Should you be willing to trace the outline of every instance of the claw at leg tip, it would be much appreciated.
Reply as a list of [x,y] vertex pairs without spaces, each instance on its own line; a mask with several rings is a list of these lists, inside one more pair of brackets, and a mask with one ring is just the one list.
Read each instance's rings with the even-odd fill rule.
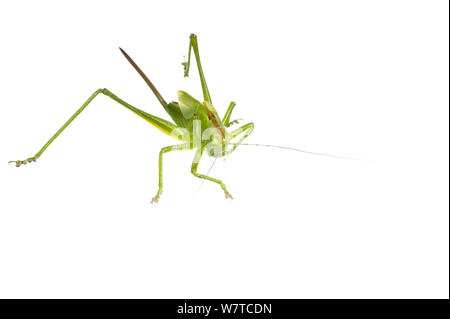
[[158,203],[159,199],[158,197],[154,197],[151,202],[151,204],[155,204]]
[[18,161],[8,161],[8,164],[12,163],[16,163],[15,164],[16,167],[20,167],[23,163],[22,162],[17,160]]

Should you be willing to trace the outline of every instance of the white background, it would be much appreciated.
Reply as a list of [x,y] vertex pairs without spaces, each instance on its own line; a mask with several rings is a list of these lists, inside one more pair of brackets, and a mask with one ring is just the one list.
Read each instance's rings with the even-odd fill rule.
[[[221,297],[316,298],[448,298],[449,267],[448,226],[448,1],[229,1],[221,3],[209,1],[79,1],[71,3],[59,1],[2,1],[0,8],[0,95],[0,297],[167,298]],[[203,65],[215,107],[223,115],[231,99],[237,102],[233,117],[255,122],[255,129],[247,142],[275,144],[371,160],[349,161],[267,148],[242,146],[227,161],[218,160],[210,175],[224,179],[235,200],[226,200],[219,186],[206,181],[194,199],[201,182],[189,173],[193,152],[166,154],[164,165],[165,190],[158,205],[149,204],[157,189],[157,164],[159,148],[177,143],[104,95],[97,98],[36,162],[17,169],[6,161],[31,157],[97,88],[105,87],[133,105],[168,119],[155,97],[117,49],[125,48],[169,101],[176,98],[176,90],[183,89],[200,99],[201,91],[195,67],[188,79],[183,78],[181,62],[188,49],[189,33],[197,33]],[[206,156],[199,170],[206,172],[212,162]]]

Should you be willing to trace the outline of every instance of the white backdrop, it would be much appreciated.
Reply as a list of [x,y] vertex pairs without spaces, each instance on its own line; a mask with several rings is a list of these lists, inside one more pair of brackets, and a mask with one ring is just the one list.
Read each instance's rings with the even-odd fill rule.
[[[448,1],[228,1],[222,4],[210,1],[78,1],[70,3],[58,1],[2,2],[0,6],[0,70],[1,104],[0,113],[0,297],[205,298],[225,297],[308,298],[449,298],[448,221]],[[17,169],[6,161],[31,157],[97,88],[105,87],[133,105],[158,116],[169,119],[149,89],[120,53],[117,46],[124,48],[143,69],[168,101],[176,98],[176,91],[182,89],[201,99],[201,91],[195,67],[188,79],[183,78],[181,62],[188,49],[189,33],[197,33],[206,78],[216,109],[223,115],[231,99],[237,102],[233,117],[255,122],[255,129],[247,142],[273,144],[371,160],[349,161],[273,149],[242,146],[225,161],[218,160],[210,175],[223,179],[235,200],[226,200],[219,186],[206,181],[195,196],[201,182],[189,173],[193,152],[168,153],[164,165],[165,190],[158,205],[149,204],[157,189],[159,148],[176,142],[107,97],[99,96],[44,153],[38,161]],[[206,173],[212,161],[205,156],[199,170]]]

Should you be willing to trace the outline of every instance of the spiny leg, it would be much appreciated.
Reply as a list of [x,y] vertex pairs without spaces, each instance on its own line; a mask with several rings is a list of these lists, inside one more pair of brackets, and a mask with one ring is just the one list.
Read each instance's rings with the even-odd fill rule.
[[229,106],[222,120],[223,123],[225,127],[229,127],[234,124],[238,124],[239,123],[239,119],[231,121],[230,120],[231,114],[236,104],[234,101],[232,101]]
[[243,134],[241,138],[235,143],[233,143],[233,146],[231,150],[227,152],[229,154],[233,152],[242,141],[248,137],[252,132],[254,128],[254,123],[251,122],[251,123],[246,124],[235,130],[230,133],[232,139],[239,136],[239,135]]
[[93,93],[86,101],[65,123],[47,142],[34,156],[24,160],[11,161],[8,163],[16,163],[16,167],[19,167],[28,163],[36,161],[53,141],[64,131],[67,127],[94,99],[97,95],[101,93],[109,97],[125,107],[132,111],[136,114],[143,118],[156,127],[165,133],[169,135],[177,128],[177,126],[165,120],[152,115],[132,106],[115,95],[107,89],[99,89]]
[[202,155],[203,150],[204,149],[200,148],[196,151],[192,164],[191,169],[191,173],[195,176],[199,178],[211,181],[216,183],[220,185],[224,192],[226,198],[233,199],[231,195],[227,190],[225,185],[221,180],[202,174],[197,173],[198,166]]
[[46,149],[59,135],[87,106],[101,91],[101,89],[95,91],[86,101],[67,121],[47,142],[33,157],[29,157],[28,159],[24,160],[9,161],[9,163],[16,163],[16,167],[20,167],[22,165],[26,165],[27,163],[34,162],[37,160]]
[[159,185],[157,194],[156,194],[154,198],[153,196],[152,203],[157,203],[163,190],[163,167],[162,169],[163,154],[166,153],[173,151],[177,151],[188,150],[192,149],[189,142],[184,144],[181,144],[164,147],[160,150],[159,157]]
[[184,67],[184,75],[186,78],[189,74],[189,71],[191,55],[191,48],[194,52],[194,53],[196,60],[200,78],[204,99],[205,102],[209,102],[211,105],[213,104],[211,98],[207,85],[201,64],[199,53],[197,37],[195,34],[191,34],[190,37],[189,49],[188,54],[188,61],[183,63],[182,63]]
[[[191,59],[191,51],[193,49],[196,60],[204,98],[204,102],[208,102],[212,105],[212,101],[203,71],[200,59],[199,52],[197,37],[195,34],[191,34],[190,39],[188,53],[188,61],[181,64],[184,66],[184,75],[185,77],[189,76],[190,63]],[[223,123],[226,128],[233,124],[237,124],[239,120],[230,121],[231,113],[236,104],[235,102],[231,102],[223,119]]]
[[222,120],[223,123],[225,127],[229,127],[231,125],[230,120],[231,114],[236,104],[236,103],[232,101],[229,106]]

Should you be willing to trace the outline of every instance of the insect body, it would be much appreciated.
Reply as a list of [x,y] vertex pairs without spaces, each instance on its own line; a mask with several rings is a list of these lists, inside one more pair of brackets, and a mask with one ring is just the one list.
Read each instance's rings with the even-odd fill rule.
[[141,117],[163,132],[184,143],[163,147],[159,154],[159,185],[157,193],[152,199],[152,203],[158,202],[163,190],[163,154],[173,151],[188,150],[196,149],[190,172],[195,176],[219,184],[224,192],[226,198],[232,198],[225,185],[221,180],[197,172],[202,153],[206,151],[209,156],[222,157],[231,154],[241,142],[250,135],[254,127],[253,123],[246,124],[228,133],[227,128],[237,121],[230,121],[231,114],[235,106],[235,102],[231,102],[224,116],[221,119],[213,105],[201,65],[196,34],[190,34],[188,61],[183,63],[184,67],[184,76],[188,76],[192,50],[194,53],[200,77],[204,101],[200,102],[184,91],[178,91],[178,102],[167,103],[157,90],[154,85],[124,50],[120,49],[125,57],[141,76],[153,92],[174,123],[147,113],[129,104],[105,88],[96,90],[86,101],[34,156],[25,160],[11,161],[18,167],[37,160],[47,148],[64,130],[94,99],[100,93],[109,97]]

